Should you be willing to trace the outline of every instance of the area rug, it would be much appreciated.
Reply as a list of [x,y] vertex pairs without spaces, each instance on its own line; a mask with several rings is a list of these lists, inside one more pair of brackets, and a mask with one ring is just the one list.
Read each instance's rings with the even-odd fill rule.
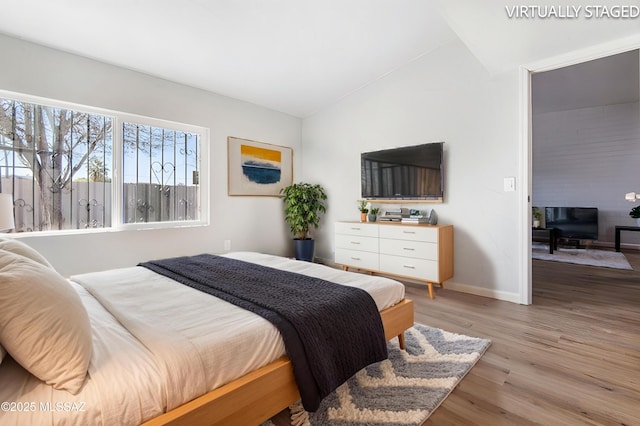
[[532,259],[553,261],[585,265],[629,270],[633,270],[623,253],[610,251],[590,249],[574,249],[560,248],[550,255],[548,246],[542,245],[532,245]]
[[489,340],[455,334],[420,324],[416,324],[405,333],[406,351],[400,350],[396,339],[388,343],[389,359],[363,369],[334,392],[323,400],[319,409],[313,413],[307,413],[299,403],[291,407],[292,426],[402,425],[421,425],[444,400],[481,357],[490,345]]

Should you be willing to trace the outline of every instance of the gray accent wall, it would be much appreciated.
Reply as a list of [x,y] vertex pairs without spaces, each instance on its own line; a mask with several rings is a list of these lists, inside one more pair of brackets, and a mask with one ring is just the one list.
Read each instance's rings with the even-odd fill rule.
[[[635,204],[623,200],[626,192],[640,192],[640,107],[638,102],[535,114],[533,118],[533,194],[532,201],[534,206],[583,207],[597,207],[599,211],[599,233],[598,242],[610,245],[614,243],[614,229],[616,225],[635,225],[635,220],[628,215],[629,211]],[[640,243],[640,239],[637,234],[624,233],[622,241]]]

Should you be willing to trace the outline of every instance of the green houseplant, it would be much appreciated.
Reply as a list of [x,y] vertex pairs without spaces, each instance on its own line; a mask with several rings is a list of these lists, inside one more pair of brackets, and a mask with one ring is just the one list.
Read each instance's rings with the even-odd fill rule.
[[317,228],[319,223],[320,213],[326,213],[326,207],[325,202],[327,196],[323,187],[318,184],[300,183],[296,183],[282,189],[283,199],[285,206],[285,220],[289,225],[291,231],[294,236],[295,252],[295,258],[300,260],[313,261],[314,246],[314,242],[309,233],[312,226]]
[[638,226],[640,226],[640,206],[636,206],[634,207],[633,207],[629,213],[629,214],[632,218],[636,219]]
[[361,222],[366,222],[367,218],[367,213],[369,213],[369,209],[367,208],[368,202],[367,200],[363,199],[362,199],[358,201],[358,207],[361,214]]
[[532,210],[533,223],[533,227],[536,228],[540,227],[541,222],[542,214],[541,210],[537,207],[533,207]]
[[371,222],[376,222],[378,213],[379,213],[380,209],[381,208],[375,207],[374,207],[370,209],[368,216],[368,221]]

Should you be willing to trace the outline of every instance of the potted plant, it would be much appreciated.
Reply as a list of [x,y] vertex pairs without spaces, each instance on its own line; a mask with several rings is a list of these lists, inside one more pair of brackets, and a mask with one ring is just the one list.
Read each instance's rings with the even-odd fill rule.
[[367,208],[368,202],[367,200],[363,199],[359,201],[359,210],[361,214],[361,222],[366,222],[367,220],[367,214],[369,213],[369,209]]
[[539,228],[541,223],[542,214],[541,210],[537,207],[533,207],[532,211],[533,223],[533,227],[535,228]]
[[324,201],[328,198],[323,188],[317,184],[313,185],[308,183],[296,183],[284,188],[280,191],[283,195],[283,201],[285,205],[285,221],[289,224],[291,231],[294,236],[295,252],[295,258],[299,260],[313,261],[314,253],[314,242],[309,233],[311,226],[318,227],[319,221],[319,213],[326,213],[326,207]]
[[632,218],[636,219],[637,225],[640,226],[640,206],[635,206],[637,207],[632,208],[629,214]]
[[374,207],[370,209],[368,216],[368,221],[371,222],[376,222],[377,218],[377,214],[379,213],[380,209],[381,208]]

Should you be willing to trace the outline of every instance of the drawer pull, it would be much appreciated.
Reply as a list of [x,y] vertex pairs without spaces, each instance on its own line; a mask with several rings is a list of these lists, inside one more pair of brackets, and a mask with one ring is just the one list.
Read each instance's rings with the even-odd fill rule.
[[352,255],[351,259],[353,260],[357,260],[358,261],[362,259],[358,257],[353,257]]
[[357,230],[358,231],[362,229],[358,227],[353,227],[350,229],[355,230]]
[[411,269],[416,269],[415,266],[411,265],[403,265],[404,268]]
[[359,245],[360,243],[361,242],[355,241],[350,241],[351,244]]
[[415,251],[415,250],[414,248],[410,248],[404,247],[403,250],[410,251]]
[[414,231],[403,231],[403,233],[408,234],[416,234],[416,232]]

